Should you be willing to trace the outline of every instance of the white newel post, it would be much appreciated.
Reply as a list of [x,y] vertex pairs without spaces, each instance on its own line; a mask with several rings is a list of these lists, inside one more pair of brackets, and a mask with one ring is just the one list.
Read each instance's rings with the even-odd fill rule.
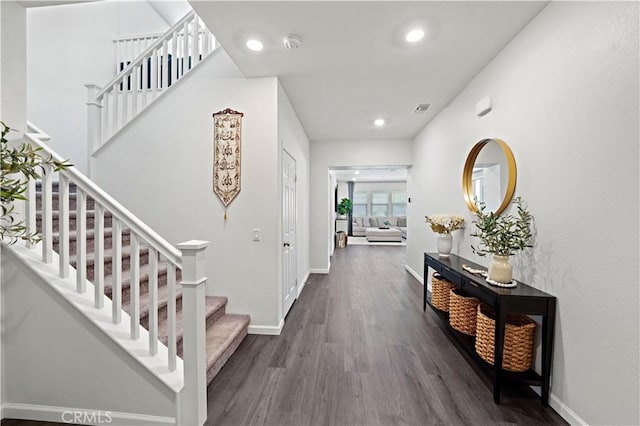
[[95,169],[94,160],[92,154],[100,145],[102,142],[102,102],[96,98],[101,89],[100,87],[94,84],[85,84],[87,91],[87,140],[89,177],[95,180]]
[[180,413],[180,424],[187,425],[203,425],[207,418],[206,361],[205,297],[206,284],[205,255],[208,241],[191,240],[177,245],[182,253],[182,280],[183,326],[183,347],[184,387],[181,394]]

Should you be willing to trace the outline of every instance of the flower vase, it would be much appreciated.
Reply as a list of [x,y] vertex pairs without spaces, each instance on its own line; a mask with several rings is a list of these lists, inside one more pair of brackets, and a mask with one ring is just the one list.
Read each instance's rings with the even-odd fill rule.
[[490,279],[499,283],[507,284],[512,282],[512,266],[509,262],[509,256],[497,255],[494,254],[488,268],[488,276]]
[[449,257],[452,249],[452,234],[439,234],[437,241],[437,248],[439,257]]

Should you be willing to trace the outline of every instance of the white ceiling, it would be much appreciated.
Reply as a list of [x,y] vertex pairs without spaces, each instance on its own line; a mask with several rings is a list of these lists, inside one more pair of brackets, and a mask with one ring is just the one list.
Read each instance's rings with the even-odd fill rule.
[[170,26],[172,26],[188,13],[192,9],[187,0],[146,0],[150,5]]
[[333,169],[337,181],[375,182],[399,182],[407,180],[408,171],[406,167],[386,167],[364,168],[355,168]]
[[[293,1],[289,2],[257,1],[190,1],[193,7],[206,23],[242,72],[248,77],[278,76],[311,140],[411,138],[421,130],[548,2],[521,2],[367,1]],[[427,34],[417,45],[408,45],[404,40],[405,31],[416,26],[424,27]],[[283,49],[282,38],[290,33],[302,37],[302,47],[292,50]],[[249,37],[261,38],[265,47],[261,53],[251,52],[244,45]],[[424,114],[411,114],[418,103],[431,103],[432,107]],[[384,127],[374,128],[373,119],[383,117],[388,122]]]

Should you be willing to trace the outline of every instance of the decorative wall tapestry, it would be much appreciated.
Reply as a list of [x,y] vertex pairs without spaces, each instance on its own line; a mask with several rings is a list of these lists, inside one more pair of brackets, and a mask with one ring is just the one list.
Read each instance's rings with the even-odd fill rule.
[[227,208],[239,193],[241,188],[241,139],[242,121],[243,113],[228,108],[213,114],[214,122],[214,167],[213,188],[214,192],[222,202],[225,208],[224,220],[227,221]]

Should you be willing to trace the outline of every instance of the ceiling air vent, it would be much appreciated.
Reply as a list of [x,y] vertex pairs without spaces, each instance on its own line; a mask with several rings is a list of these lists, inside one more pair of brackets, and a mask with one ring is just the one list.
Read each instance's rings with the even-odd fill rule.
[[423,113],[427,111],[431,105],[432,104],[418,104],[416,108],[414,109],[413,113],[415,114],[419,114]]

